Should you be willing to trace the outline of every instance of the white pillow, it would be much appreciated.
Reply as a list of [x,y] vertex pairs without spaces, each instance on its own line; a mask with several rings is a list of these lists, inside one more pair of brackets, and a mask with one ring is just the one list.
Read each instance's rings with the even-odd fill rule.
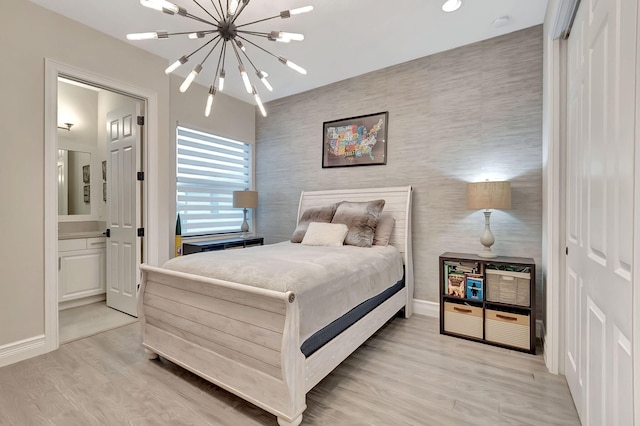
[[324,246],[337,247],[342,246],[348,231],[347,225],[343,224],[337,224],[317,222],[310,222],[301,244],[313,246]]

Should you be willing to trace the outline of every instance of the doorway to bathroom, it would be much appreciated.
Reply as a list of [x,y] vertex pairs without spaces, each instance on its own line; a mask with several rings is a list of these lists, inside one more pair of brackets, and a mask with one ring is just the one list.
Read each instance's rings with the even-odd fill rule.
[[76,78],[59,74],[57,81],[57,156],[58,243],[58,306],[59,342],[64,343],[137,321],[136,305],[137,295],[137,266],[142,262],[142,246],[138,231],[142,229],[142,201],[143,182],[137,174],[143,171],[142,155],[145,100]]

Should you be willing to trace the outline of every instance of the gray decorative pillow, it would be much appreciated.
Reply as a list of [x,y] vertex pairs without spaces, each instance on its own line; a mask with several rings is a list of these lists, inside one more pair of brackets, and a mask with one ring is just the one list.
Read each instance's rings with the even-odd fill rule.
[[349,230],[343,244],[364,247],[371,247],[372,245],[378,218],[384,208],[385,200],[381,199],[367,202],[352,202],[344,201],[340,203],[332,219],[332,223],[341,223],[347,225]]
[[302,242],[310,222],[330,223],[339,204],[337,203],[331,205],[322,207],[310,208],[304,211],[292,236],[290,241],[294,243],[298,243]]
[[383,213],[379,216],[374,236],[373,245],[382,246],[387,246],[389,243],[390,237],[392,233],[395,226],[395,218],[389,213]]

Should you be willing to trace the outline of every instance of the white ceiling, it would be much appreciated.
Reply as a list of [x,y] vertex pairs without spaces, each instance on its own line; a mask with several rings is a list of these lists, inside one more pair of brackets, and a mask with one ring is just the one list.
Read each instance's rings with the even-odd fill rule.
[[[247,27],[252,30],[267,31],[276,30],[303,33],[306,39],[302,42],[278,43],[255,37],[257,44],[306,68],[308,74],[303,76],[283,65],[276,59],[252,46],[247,46],[247,53],[257,67],[267,72],[274,91],[269,93],[250,70],[249,75],[264,102],[305,91],[365,73],[543,23],[547,0],[462,0],[463,6],[454,13],[445,13],[440,9],[444,0],[332,0],[281,0],[261,1],[253,0],[236,22],[241,24],[266,17],[278,15],[280,11],[308,5],[314,5],[314,12],[283,19],[276,19]],[[198,48],[205,41],[188,39],[184,36],[160,40],[126,41],[126,34],[131,33],[163,30],[171,32],[206,30],[207,25],[176,15],[172,16],[141,6],[138,0],[31,0],[32,2],[167,59],[168,64]],[[227,49],[225,93],[252,104],[254,99],[245,91],[238,73],[235,55]],[[196,81],[207,87],[211,84],[216,68],[219,54],[219,46],[204,64],[204,68]],[[177,70],[177,74],[185,76],[205,57],[206,48],[191,58],[189,62]],[[193,14],[207,17],[192,0],[173,0]],[[493,21],[504,16],[510,17],[506,25],[495,27]],[[212,0],[197,1],[212,12]],[[245,59],[247,70],[252,69]]]

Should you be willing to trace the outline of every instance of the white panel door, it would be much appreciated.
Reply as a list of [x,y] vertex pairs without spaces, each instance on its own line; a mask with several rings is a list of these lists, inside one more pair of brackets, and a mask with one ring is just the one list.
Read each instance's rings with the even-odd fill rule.
[[140,222],[140,186],[136,176],[140,168],[140,134],[137,123],[137,117],[140,113],[138,104],[133,102],[130,107],[110,112],[107,116],[108,169],[107,186],[107,225],[110,235],[107,241],[107,284],[106,297],[108,306],[137,317],[137,287],[138,267],[141,259],[140,250],[141,246],[137,232]]
[[567,84],[567,256],[565,323],[566,329],[565,374],[583,425],[633,425],[632,343],[632,250],[634,222],[633,207],[634,182],[633,176],[635,109],[635,53],[637,0],[584,0],[580,5],[568,43]]

